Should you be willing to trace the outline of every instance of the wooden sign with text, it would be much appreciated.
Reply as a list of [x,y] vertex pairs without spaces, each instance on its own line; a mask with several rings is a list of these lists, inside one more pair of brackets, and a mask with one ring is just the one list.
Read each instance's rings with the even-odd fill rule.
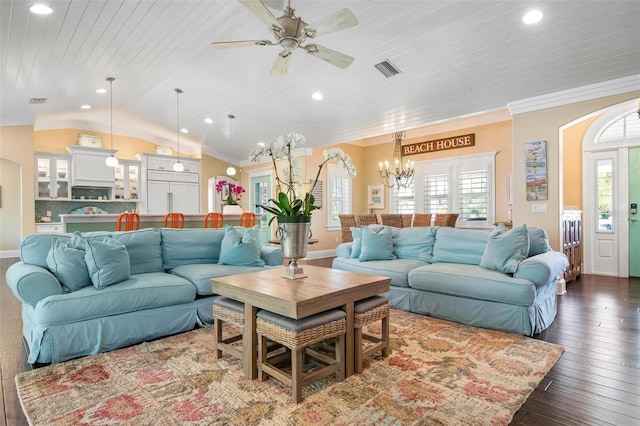
[[466,135],[456,136],[448,138],[405,145],[402,146],[402,156],[419,154],[437,151],[460,148],[467,147],[475,145],[475,134],[468,134]]

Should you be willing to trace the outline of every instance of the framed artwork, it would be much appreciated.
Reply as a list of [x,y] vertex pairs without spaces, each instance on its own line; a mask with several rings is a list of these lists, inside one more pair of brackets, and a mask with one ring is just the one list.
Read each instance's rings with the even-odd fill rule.
[[367,203],[368,209],[384,209],[384,187],[381,183],[376,185],[368,185],[367,194]]
[[526,201],[548,200],[547,162],[546,161],[546,141],[535,141],[537,142],[526,143],[524,146],[526,177],[525,181],[526,185]]

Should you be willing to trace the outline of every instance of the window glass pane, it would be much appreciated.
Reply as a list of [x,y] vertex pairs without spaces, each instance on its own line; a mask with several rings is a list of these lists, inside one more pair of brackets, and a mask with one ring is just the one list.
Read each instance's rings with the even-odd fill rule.
[[352,179],[348,177],[346,171],[341,167],[335,164],[328,164],[327,169],[328,191],[327,190],[328,204],[327,202],[328,210],[327,225],[336,227],[340,226],[338,214],[352,213],[351,198],[352,198],[351,189]]
[[461,171],[459,174],[459,181],[458,185],[459,195],[459,210],[460,218],[466,220],[486,220],[487,214],[488,193],[487,180],[487,170],[477,170],[475,171]]
[[597,180],[597,200],[598,218],[596,231],[600,231],[609,232],[613,231],[613,225],[611,217],[612,207],[614,205],[613,194],[613,161],[610,159],[596,160]]

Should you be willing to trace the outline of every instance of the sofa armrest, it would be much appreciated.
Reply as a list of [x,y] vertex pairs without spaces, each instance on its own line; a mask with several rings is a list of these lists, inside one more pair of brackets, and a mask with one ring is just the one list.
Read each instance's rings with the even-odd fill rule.
[[284,258],[281,249],[279,248],[268,246],[261,246],[261,257],[265,264],[270,266],[281,265],[283,264]]
[[337,257],[346,258],[351,258],[352,244],[354,244],[350,242],[348,243],[342,243],[337,246],[336,251],[336,255]]
[[517,270],[514,275],[515,278],[522,278],[532,281],[538,287],[542,286],[554,281],[563,275],[569,265],[568,258],[563,253],[552,251],[539,254],[526,259],[520,263]]
[[59,294],[63,293],[61,285],[55,276],[49,271],[42,267],[22,262],[17,262],[9,267],[6,273],[6,277],[7,283],[17,298],[23,303],[27,303],[34,307],[41,300],[51,295]]

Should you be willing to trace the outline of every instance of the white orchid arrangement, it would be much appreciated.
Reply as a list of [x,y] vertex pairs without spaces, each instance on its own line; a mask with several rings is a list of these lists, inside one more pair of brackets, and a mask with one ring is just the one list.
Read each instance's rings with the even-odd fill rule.
[[[304,135],[297,133],[289,133],[278,138],[276,142],[266,144],[260,143],[250,153],[249,157],[252,162],[256,162],[262,157],[269,157],[274,167],[276,183],[277,199],[269,199],[273,206],[259,205],[265,210],[275,215],[270,222],[277,217],[288,216],[310,216],[312,211],[320,207],[314,205],[315,200],[312,194],[324,165],[329,161],[337,159],[351,177],[355,177],[357,172],[349,155],[337,147],[323,151],[323,161],[319,166],[313,184],[309,190],[305,191],[303,184],[303,173],[302,166],[299,160],[293,157],[292,153],[297,146],[305,143],[306,139]],[[286,159],[288,163],[279,174],[276,161]],[[305,192],[303,197],[300,195]]]

